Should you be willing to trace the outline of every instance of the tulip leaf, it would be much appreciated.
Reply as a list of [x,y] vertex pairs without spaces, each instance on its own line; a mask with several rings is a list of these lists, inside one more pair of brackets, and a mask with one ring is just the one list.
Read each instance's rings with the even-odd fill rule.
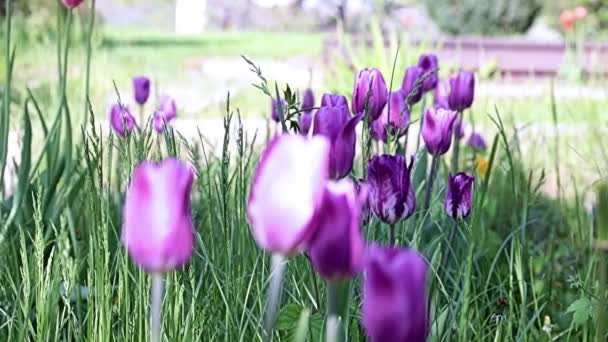
[[293,303],[289,303],[281,309],[279,314],[275,325],[275,329],[284,331],[293,329],[298,323],[302,309],[298,304]]
[[421,184],[425,181],[427,173],[428,154],[425,148],[421,148],[416,157],[416,160],[414,168],[413,179],[413,183],[415,188],[419,188],[420,184]]

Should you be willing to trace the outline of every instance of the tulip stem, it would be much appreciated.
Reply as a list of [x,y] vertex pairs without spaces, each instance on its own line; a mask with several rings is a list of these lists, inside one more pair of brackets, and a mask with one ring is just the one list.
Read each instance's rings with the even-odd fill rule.
[[451,228],[447,242],[446,246],[444,249],[445,253],[443,256],[441,265],[442,265],[444,269],[446,269],[448,265],[449,259],[449,255],[454,252],[452,247],[455,236],[455,233],[457,229],[458,223],[458,221],[454,220],[454,223]]
[[420,146],[421,136],[422,129],[424,121],[424,114],[426,102],[426,94],[423,94],[422,98],[421,107],[420,125],[419,126],[420,128],[418,132],[416,147],[416,154],[418,151]]
[[389,245],[392,246],[395,244],[395,226],[394,224],[390,224],[389,237]]
[[273,254],[271,260],[270,287],[269,289],[268,298],[265,310],[264,333],[265,331],[264,341],[271,341],[272,337],[272,331],[276,318],[277,311],[280,300],[282,289],[283,274],[285,266],[284,257],[277,254]]
[[433,156],[429,175],[428,180],[426,187],[426,191],[424,205],[424,210],[427,211],[430,207],[430,202],[434,180],[436,176],[436,172],[438,159],[438,156]]
[[453,130],[453,145],[452,164],[451,169],[453,173],[458,172],[459,163],[460,145],[460,136],[459,138],[462,122],[462,112],[458,112],[456,122],[455,121],[456,126]]
[[337,342],[339,337],[340,321],[339,323],[338,293],[337,284],[332,282],[327,282],[327,311],[326,334],[326,342]]
[[163,282],[163,278],[162,274],[154,271],[151,275],[151,301],[150,316],[151,342],[160,342],[162,324],[161,319],[162,303],[164,286]]
[[303,253],[308,260],[312,276],[314,295],[315,293],[315,309],[319,310],[318,309],[320,305],[320,294],[318,286],[318,281],[316,273],[310,257],[307,253]]

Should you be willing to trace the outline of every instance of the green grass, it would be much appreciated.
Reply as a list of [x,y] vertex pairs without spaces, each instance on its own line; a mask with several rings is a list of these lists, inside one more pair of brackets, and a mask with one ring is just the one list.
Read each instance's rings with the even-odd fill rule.
[[[35,105],[39,107],[47,129],[43,131],[40,120],[25,138],[17,191],[0,203],[0,341],[148,341],[149,277],[132,263],[119,241],[124,194],[131,174],[138,161],[176,156],[193,164],[197,174],[191,198],[196,234],[195,253],[190,265],[168,274],[163,305],[163,333],[167,341],[257,341],[262,339],[262,319],[268,285],[269,255],[260,250],[252,239],[246,217],[246,199],[258,151],[245,143],[241,131],[226,131],[222,154],[215,158],[202,148],[202,137],[188,142],[172,131],[161,137],[146,131],[122,140],[114,135],[102,136],[91,122],[83,132],[77,129],[80,115],[83,90],[78,66],[85,62],[77,47],[70,57],[70,74],[78,75],[67,84],[68,107],[58,100],[64,92],[54,79],[58,72],[41,57],[45,47],[36,47],[38,59],[18,54],[14,70],[15,82],[4,85],[16,99],[12,106],[12,125],[26,129],[37,117]],[[596,234],[587,196],[593,190],[592,183],[606,175],[608,164],[602,130],[604,105],[585,101],[552,107],[551,99],[517,105],[507,102],[475,104],[475,122],[496,134],[488,156],[491,167],[486,176],[478,175],[472,216],[460,225],[454,244],[446,243],[451,223],[442,209],[449,154],[441,161],[430,212],[418,214],[396,226],[397,243],[420,250],[430,262],[431,341],[467,340],[544,341],[558,340],[589,341],[596,339],[596,312],[605,294],[598,292],[598,254],[595,247]],[[325,285],[314,276],[305,257],[301,255],[289,258],[274,341],[290,341],[296,333],[302,340],[320,341],[325,317]],[[124,51],[114,42],[112,48],[100,46],[95,50],[91,99],[96,120],[107,115],[101,94],[114,77],[120,85],[129,80],[134,65],[159,68],[159,74],[171,69],[170,60],[184,58],[180,49],[155,54],[161,43],[144,48],[131,46]],[[354,278],[348,334],[352,341],[364,341],[360,319],[361,277]],[[250,99],[237,99],[222,114],[227,120],[239,120],[233,109],[238,108],[243,113],[268,101],[262,93],[252,90]],[[550,124],[528,140],[518,139],[511,124],[524,120]],[[369,242],[388,242],[388,227],[373,219],[362,228]],[[552,124],[583,122],[592,127],[593,134],[552,134]],[[419,204],[425,187],[426,165],[423,152],[418,155],[414,178]],[[35,87],[33,96],[28,96],[23,83],[40,72],[49,74],[48,85]],[[348,94],[347,71],[327,88]],[[461,168],[473,173],[472,152],[464,148]],[[444,254],[454,253],[448,266],[439,264]],[[362,161],[357,159],[353,177],[360,177]],[[8,108],[3,108],[2,129],[9,118]],[[0,129],[0,146],[6,146],[5,133]],[[543,189],[546,185],[557,189],[549,195]],[[237,149],[227,149],[230,141],[236,142]],[[371,57],[365,62],[382,66]],[[120,65],[120,71],[111,69],[111,65]],[[160,34],[149,39],[162,40]]]

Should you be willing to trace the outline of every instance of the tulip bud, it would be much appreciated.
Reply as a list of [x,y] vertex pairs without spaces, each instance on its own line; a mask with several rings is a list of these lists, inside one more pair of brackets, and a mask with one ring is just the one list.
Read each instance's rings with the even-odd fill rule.
[[[415,85],[417,80],[423,75],[423,69],[417,66],[409,66],[406,70],[402,83],[401,91],[406,102],[409,96],[410,103],[408,104],[412,105],[417,103],[421,100],[422,96],[422,88],[418,88],[417,91],[414,91]],[[409,94],[412,93],[412,95]]]
[[455,111],[460,112],[472,106],[474,95],[475,81],[473,72],[460,71],[457,75],[450,78],[450,92],[448,98],[449,108]]
[[65,6],[70,9],[72,9],[79,6],[80,5],[85,1],[83,0],[64,0],[62,1],[64,5]]
[[270,252],[286,256],[299,252],[304,249],[315,230],[313,219],[321,203],[327,183],[330,145],[328,139],[324,137],[314,137],[310,139],[297,135],[279,135],[274,138],[265,149],[254,173],[247,205],[248,216],[252,233],[255,240],[260,247]]
[[475,179],[475,177],[462,172],[453,175],[449,175],[448,183],[445,201],[445,209],[447,214],[453,218],[458,220],[466,218],[471,212],[473,193],[473,186]]
[[[422,74],[425,74],[434,71],[436,72],[439,68],[437,55],[432,54],[424,54],[419,57],[418,65],[422,70]],[[422,92],[426,92],[432,90],[436,88],[438,81],[438,77],[436,73],[425,79],[422,85]]]
[[446,109],[450,109],[448,100],[450,88],[449,80],[443,79],[438,81],[434,94],[434,101],[436,107]]
[[339,106],[343,105],[348,107],[348,103],[346,97],[342,95],[338,95],[330,94],[327,93],[322,96],[321,102],[321,106],[327,106],[332,107]]
[[364,278],[363,282],[362,322],[370,342],[422,342],[426,341],[428,330],[428,319],[426,287],[428,266],[424,257],[415,251],[402,248],[389,248],[377,246],[370,246],[366,254]]
[[135,170],[127,193],[123,213],[123,222],[121,239],[127,250],[135,262],[148,271],[157,272],[169,271],[188,262],[192,256],[194,243],[194,232],[190,209],[190,195],[194,174],[191,168],[176,159],[167,159],[158,164],[146,161],[139,164]]
[[150,78],[143,76],[135,77],[133,79],[134,97],[136,102],[140,105],[142,105],[146,103],[149,97],[150,91]]
[[409,111],[406,110],[403,95],[398,91],[389,93],[389,101],[384,108],[380,117],[371,124],[371,135],[375,140],[387,141],[387,130],[392,134],[396,134],[399,138],[405,134],[410,123]]
[[127,131],[132,131],[135,125],[135,120],[127,107],[124,107],[117,103],[111,107],[110,118],[111,125],[112,127],[120,137],[124,137]]
[[153,125],[155,130],[159,133],[163,133],[166,125],[166,120],[164,117],[163,113],[159,111],[158,111],[154,113],[153,120]]
[[468,146],[474,149],[484,150],[488,147],[482,135],[476,132],[473,132],[469,138],[468,142],[467,143]]
[[409,165],[406,165],[403,155],[386,155],[374,156],[368,164],[368,168],[367,183],[369,187],[369,206],[374,215],[387,224],[394,224],[402,219],[406,219],[414,213],[416,206],[416,202],[414,190],[411,181],[411,171],[413,166],[414,156],[411,157]]
[[[271,115],[272,119],[276,122],[280,122],[281,121],[279,113],[279,106],[277,101],[275,98],[271,98]],[[287,102],[283,99],[281,99],[281,102],[283,113],[284,116],[286,113],[287,106]]]
[[176,118],[177,112],[176,104],[175,99],[168,95],[163,95],[161,98],[158,110],[163,113],[163,116],[166,122],[170,121]]
[[306,89],[303,95],[301,107],[301,111],[305,113],[310,113],[313,109],[315,105],[314,93],[313,93],[312,89]]
[[428,152],[432,155],[436,156],[445,154],[450,147],[454,123],[457,117],[457,113],[453,111],[439,108],[428,108],[424,114],[424,120],[422,130],[422,136]]
[[329,165],[331,179],[339,179],[348,175],[352,171],[356,148],[356,134],[355,130],[356,126],[363,117],[362,113],[351,118],[347,107],[343,105],[339,105],[334,107],[321,107],[314,116],[313,135],[323,135],[329,138],[331,143],[331,149]]
[[465,130],[466,125],[465,124],[461,116],[457,116],[457,118],[454,123],[453,128],[454,135],[456,136],[458,140],[461,140],[466,135]]
[[300,133],[303,135],[307,135],[311,127],[312,123],[313,117],[312,113],[302,113],[300,117],[299,123]]
[[316,216],[316,232],[310,241],[309,252],[314,268],[321,276],[330,281],[336,281],[349,278],[358,273],[362,265],[365,245],[361,230],[361,212],[366,196],[365,189],[358,194],[352,181],[345,179],[337,181],[329,182],[326,187],[322,203]]
[[380,71],[375,68],[369,69],[365,68],[358,72],[355,78],[352,101],[352,110],[354,114],[364,113],[368,92],[369,90],[369,113],[370,121],[374,121],[380,116],[381,112],[387,101],[388,93],[385,81]]

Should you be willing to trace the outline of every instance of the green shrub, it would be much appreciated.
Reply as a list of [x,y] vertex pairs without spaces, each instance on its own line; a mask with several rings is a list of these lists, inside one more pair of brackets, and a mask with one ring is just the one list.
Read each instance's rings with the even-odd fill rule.
[[523,33],[531,26],[543,7],[541,0],[500,0],[490,1],[464,0],[426,0],[425,3],[430,15],[438,24],[442,31],[456,35],[467,34],[486,34],[495,35],[519,33]]

